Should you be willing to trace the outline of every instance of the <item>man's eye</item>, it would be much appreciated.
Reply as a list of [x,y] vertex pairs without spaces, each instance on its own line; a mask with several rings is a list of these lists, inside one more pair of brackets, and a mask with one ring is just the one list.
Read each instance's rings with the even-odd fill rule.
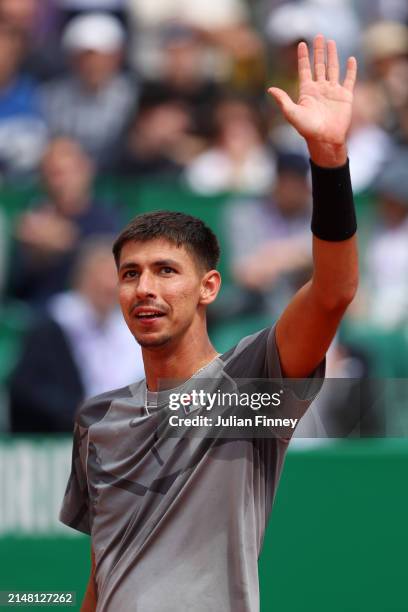
[[137,272],[134,270],[127,270],[123,275],[123,279],[127,279],[136,277],[137,276]]
[[170,274],[176,271],[172,268],[168,266],[165,266],[161,268],[161,272],[165,274]]

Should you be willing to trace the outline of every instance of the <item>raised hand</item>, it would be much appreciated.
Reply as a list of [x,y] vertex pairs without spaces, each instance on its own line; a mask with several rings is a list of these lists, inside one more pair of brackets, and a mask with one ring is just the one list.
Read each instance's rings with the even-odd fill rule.
[[323,35],[317,35],[314,40],[314,79],[309,58],[309,51],[306,43],[302,42],[298,44],[298,66],[300,86],[299,97],[297,104],[293,102],[286,92],[276,87],[271,87],[268,91],[278,103],[285,117],[307,141],[312,158],[317,163],[321,165],[336,165],[344,162],[346,157],[345,144],[347,134],[351,120],[354,84],[356,80],[357,64],[355,57],[348,58],[346,75],[342,85],[339,80],[340,71],[336,45],[334,41],[330,40],[326,43]]

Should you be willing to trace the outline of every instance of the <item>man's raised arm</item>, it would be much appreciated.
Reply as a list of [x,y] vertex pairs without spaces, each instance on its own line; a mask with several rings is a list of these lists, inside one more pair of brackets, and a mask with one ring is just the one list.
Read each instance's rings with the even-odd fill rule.
[[312,280],[297,293],[279,319],[276,329],[276,339],[284,377],[306,377],[316,368],[323,358],[335,334],[345,310],[354,297],[358,283],[358,262],[355,215],[348,166],[346,139],[351,120],[353,93],[357,69],[356,59],[352,57],[348,59],[346,76],[342,85],[339,80],[339,65],[335,41],[326,41],[321,34],[314,39],[314,75],[312,72],[307,45],[302,42],[298,48],[298,60],[300,87],[299,101],[296,105],[283,90],[273,87],[268,90],[278,103],[285,117],[306,140],[311,157],[313,192],[313,216],[312,220],[314,269]]

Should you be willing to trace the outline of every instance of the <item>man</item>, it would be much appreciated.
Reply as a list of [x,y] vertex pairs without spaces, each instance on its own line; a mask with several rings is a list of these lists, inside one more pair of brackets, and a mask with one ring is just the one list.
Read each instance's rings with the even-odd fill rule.
[[117,286],[115,266],[111,256],[111,241],[106,236],[93,236],[85,240],[79,247],[73,270],[71,288],[50,298],[46,305],[46,312],[36,319],[24,341],[20,358],[9,382],[11,423],[13,432],[55,432],[72,431],[76,409],[84,399],[125,384],[129,379],[143,375],[143,366],[140,347],[133,342],[117,306]]
[[70,272],[78,247],[85,238],[97,234],[115,234],[120,224],[120,215],[115,209],[110,210],[94,198],[93,187],[95,172],[94,164],[76,140],[59,137],[50,142],[41,162],[41,172],[45,198],[34,207],[21,215],[16,223],[13,266],[13,273],[10,277],[10,293],[18,298],[29,301],[33,305],[41,307],[50,296],[65,289],[68,284]]
[[[324,373],[324,357],[357,284],[356,226],[348,171],[345,138],[351,115],[352,93],[356,75],[356,59],[349,59],[344,86],[338,84],[339,72],[335,43],[328,40],[326,65],[324,36],[318,35],[314,44],[315,81],[312,76],[306,44],[299,44],[300,100],[295,105],[283,90],[269,89],[289,120],[307,140],[312,160],[314,203],[312,227],[314,234],[314,272],[312,280],[297,293],[275,326],[242,340],[237,346],[219,357],[206,332],[206,308],[216,299],[221,279],[215,268],[219,253],[216,237],[197,219],[177,213],[158,212],[137,217],[119,237],[113,246],[119,274],[119,300],[128,327],[141,346],[147,379],[87,402],[77,415],[72,471],[61,515],[61,521],[92,536],[92,573],[82,610],[168,612],[193,610],[197,612],[254,612],[259,606],[257,561],[289,437],[276,430],[276,436],[257,438],[233,437],[226,427],[218,435],[210,425],[208,436],[197,437],[187,423],[171,436],[166,420],[172,400],[185,390],[187,401],[177,414],[209,414],[206,402],[198,407],[189,400],[200,381],[235,387],[235,379],[277,379],[284,397],[281,412],[302,414],[309,404]],[[282,378],[305,378],[296,394]]]
[[366,274],[360,298],[360,307],[355,314],[378,328],[391,330],[400,328],[407,323],[408,289],[407,275],[408,265],[408,177],[407,173],[408,157],[408,147],[397,147],[389,157],[387,163],[378,177],[375,186],[378,199],[376,224],[367,243],[365,267]]
[[277,318],[292,296],[310,277],[312,258],[310,235],[310,223],[311,201],[310,184],[308,179],[309,163],[305,157],[296,153],[281,152],[277,156],[277,168],[276,177],[271,193],[262,198],[243,198],[233,201],[226,211],[225,220],[229,231],[231,271],[240,290],[241,301],[252,304],[258,313],[264,308],[269,315]]
[[44,112],[51,134],[55,136],[64,135],[78,140],[86,151],[100,167],[108,168],[114,161],[117,145],[136,105],[137,95],[135,84],[121,69],[126,41],[125,32],[119,21],[109,14],[91,14],[77,16],[69,22],[63,34],[62,43],[69,60],[71,70],[67,77],[43,85],[43,100]]

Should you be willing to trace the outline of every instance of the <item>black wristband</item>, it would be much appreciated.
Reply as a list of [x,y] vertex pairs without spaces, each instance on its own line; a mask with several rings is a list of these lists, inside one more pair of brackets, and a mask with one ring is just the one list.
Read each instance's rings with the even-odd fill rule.
[[351,238],[357,230],[357,226],[353,195],[348,160],[343,166],[334,168],[326,168],[318,166],[310,159],[312,180],[313,210],[311,228],[314,235],[320,239],[327,241],[342,241]]

